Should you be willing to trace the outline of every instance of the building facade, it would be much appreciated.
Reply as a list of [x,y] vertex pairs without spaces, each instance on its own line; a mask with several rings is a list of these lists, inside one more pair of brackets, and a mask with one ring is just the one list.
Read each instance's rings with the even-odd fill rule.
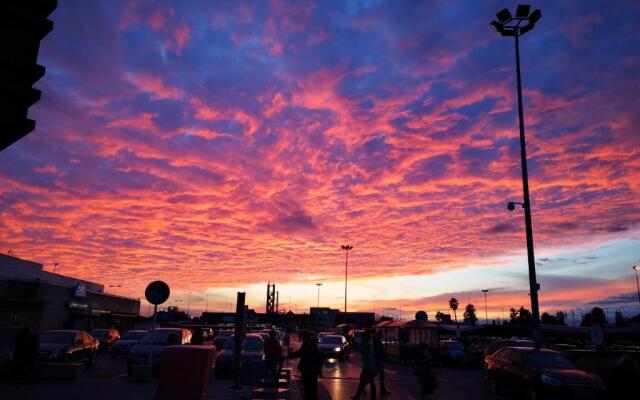
[[1,343],[14,335],[22,326],[29,324],[37,331],[52,329],[76,329],[89,330],[99,327],[113,327],[122,331],[131,329],[140,309],[140,300],[131,298],[104,293],[104,285],[71,277],[44,271],[42,264],[0,254],[0,337]]

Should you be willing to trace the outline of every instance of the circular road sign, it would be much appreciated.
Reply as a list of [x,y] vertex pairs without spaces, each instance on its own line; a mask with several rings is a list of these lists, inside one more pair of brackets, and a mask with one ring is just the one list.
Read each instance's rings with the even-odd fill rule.
[[164,303],[169,297],[170,293],[169,286],[165,282],[161,281],[155,281],[150,283],[147,287],[145,291],[145,296],[149,303],[156,305]]
[[423,321],[427,321],[428,320],[428,316],[426,312],[424,311],[417,311],[415,315],[415,320]]

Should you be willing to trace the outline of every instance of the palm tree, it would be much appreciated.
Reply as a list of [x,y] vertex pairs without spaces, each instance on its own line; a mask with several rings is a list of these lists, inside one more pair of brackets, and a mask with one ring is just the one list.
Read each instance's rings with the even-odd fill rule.
[[459,303],[457,298],[453,297],[449,299],[449,308],[453,310],[454,314],[455,323],[457,324],[457,317],[456,310],[458,309]]

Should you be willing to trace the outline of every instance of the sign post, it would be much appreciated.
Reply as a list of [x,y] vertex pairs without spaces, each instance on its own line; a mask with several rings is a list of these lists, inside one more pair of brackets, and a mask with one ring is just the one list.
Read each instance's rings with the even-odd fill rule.
[[233,358],[233,364],[235,375],[234,387],[239,389],[240,385],[241,355],[241,351],[245,333],[245,292],[237,292],[237,297],[235,321],[234,351]]
[[[157,313],[157,308],[158,304],[164,303],[169,298],[170,292],[170,288],[165,282],[161,281],[155,281],[150,283],[147,287],[145,291],[145,296],[148,302],[154,305],[154,310],[152,322],[152,328],[150,338],[151,342],[148,345],[152,345],[155,339],[155,332]],[[150,349],[149,353],[148,364],[149,370],[151,373],[152,365],[152,352]]]

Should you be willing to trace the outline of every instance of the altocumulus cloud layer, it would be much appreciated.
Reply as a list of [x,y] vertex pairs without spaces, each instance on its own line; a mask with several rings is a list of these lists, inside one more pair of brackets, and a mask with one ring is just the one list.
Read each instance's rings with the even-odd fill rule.
[[[341,273],[340,243],[354,243],[354,277],[433,273],[476,264],[488,265],[506,255],[523,254],[523,215],[505,211],[506,200],[521,200],[520,162],[516,122],[513,42],[498,37],[487,25],[502,3],[488,2],[332,1],[328,2],[142,1],[62,1],[52,16],[56,28],[42,43],[40,61],[48,70],[39,84],[44,97],[32,111],[38,130],[0,154],[0,243],[22,257],[63,265],[63,272],[97,280],[142,286],[147,279],[163,277],[179,288],[199,288],[267,281],[301,280],[308,276],[338,277]],[[536,244],[541,249],[622,237],[636,231],[640,218],[640,78],[640,10],[634,2],[538,2],[544,16],[536,28],[521,41]]]

